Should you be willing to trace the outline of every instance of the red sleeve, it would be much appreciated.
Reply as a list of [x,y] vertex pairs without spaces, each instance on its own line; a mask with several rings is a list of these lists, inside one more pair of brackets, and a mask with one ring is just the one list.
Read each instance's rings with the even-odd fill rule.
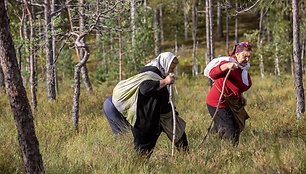
[[228,63],[228,61],[222,61],[220,64],[210,70],[209,75],[213,80],[214,78],[214,80],[219,78],[221,77],[225,77],[227,72],[228,71],[221,71],[220,66],[224,64]]

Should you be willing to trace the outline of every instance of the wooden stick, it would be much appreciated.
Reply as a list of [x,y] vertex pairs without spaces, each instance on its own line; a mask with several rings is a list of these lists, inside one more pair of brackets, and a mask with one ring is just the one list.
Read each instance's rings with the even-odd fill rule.
[[215,118],[218,112],[220,103],[221,103],[221,101],[224,91],[226,82],[231,71],[232,70],[229,70],[224,80],[222,88],[221,95],[220,95],[216,110],[213,116],[209,126],[205,135],[202,140],[198,146],[198,147],[202,145],[202,144],[206,139],[208,135],[211,130],[212,125]]
[[173,117],[173,130],[172,145],[172,151],[171,155],[174,156],[174,147],[175,143],[173,142],[175,142],[176,126],[176,118],[174,104],[172,98],[172,84],[171,86],[170,84],[169,89],[170,87],[169,92],[170,90],[169,99],[172,109]]

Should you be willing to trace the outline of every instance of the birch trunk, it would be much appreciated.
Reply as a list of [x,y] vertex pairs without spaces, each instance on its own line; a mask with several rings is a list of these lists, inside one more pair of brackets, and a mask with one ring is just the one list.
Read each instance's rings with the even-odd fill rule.
[[136,4],[135,0],[131,0],[131,16],[132,32],[132,48],[133,54],[132,54],[133,56],[134,70],[136,73],[137,69],[136,54],[136,27],[135,17],[136,19]]
[[[210,8],[211,8],[210,4],[211,2],[210,0],[206,0],[205,2],[206,6],[206,39],[207,45],[206,62],[206,66],[211,60],[212,54],[212,50],[211,45],[212,47],[211,41],[212,41],[211,37],[212,31],[209,30],[213,29],[211,27],[211,21],[209,20],[213,19],[211,17],[211,12]],[[212,80],[209,79],[208,82],[208,86],[212,87]]]
[[210,24],[209,9],[209,0],[205,0],[205,5],[206,17],[205,15],[206,23],[205,21],[206,27],[206,65],[210,62],[211,52],[211,50],[210,45],[211,47],[210,40]]
[[188,0],[185,0],[184,3],[184,37],[186,41],[188,38]]
[[299,33],[300,33],[299,19],[299,15],[298,0],[292,0],[292,4],[293,24],[293,52],[295,71],[295,85],[296,105],[296,113],[297,119],[301,119],[303,116],[304,111],[305,113],[305,100],[303,84],[303,75],[301,62],[300,43],[299,41],[300,37]]
[[0,27],[0,46],[0,60],[4,75],[5,78],[6,88],[17,129],[18,135],[18,139],[22,156],[23,164],[25,169],[25,173],[29,174],[36,173],[44,173],[44,169],[43,164],[42,157],[39,150],[39,144],[38,140],[36,136],[32,113],[27,96],[26,91],[22,83],[22,79],[21,74],[19,70],[12,38],[11,32],[10,32],[8,16],[4,6],[4,0],[0,0]]
[[197,40],[196,36],[197,26],[197,3],[198,3],[197,1],[193,1],[192,6],[192,30],[193,46],[193,59],[192,74],[193,76],[197,76],[198,72],[197,72],[196,55],[196,50]]
[[294,68],[294,62],[293,55],[290,55],[290,59],[291,71],[291,75],[293,78],[295,73]]
[[276,43],[275,57],[275,71],[278,76],[280,75],[279,61],[278,50],[278,46]]
[[[259,49],[263,48],[262,47],[262,29],[263,13],[263,9],[261,9],[260,14],[259,29],[258,37],[258,41]],[[261,77],[264,78],[264,67],[263,56],[261,52],[259,55],[259,65],[260,69]]]
[[214,39],[214,30],[213,15],[213,5],[212,0],[209,0],[209,13],[210,21],[209,19],[210,24],[209,22],[210,32],[210,46],[211,44],[210,49],[211,49],[210,53],[211,55],[210,60],[214,59],[215,57]]

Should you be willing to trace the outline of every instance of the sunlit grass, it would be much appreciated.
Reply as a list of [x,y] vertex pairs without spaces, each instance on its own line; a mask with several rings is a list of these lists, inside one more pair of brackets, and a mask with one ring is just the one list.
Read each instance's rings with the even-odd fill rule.
[[[183,77],[178,77],[176,84],[178,95],[175,99],[177,109],[181,117],[185,119],[187,123],[186,131],[190,146],[190,153],[175,152],[175,156],[171,158],[171,143],[165,134],[161,134],[150,160],[145,160],[136,156],[133,149],[133,138],[131,133],[115,137],[112,133],[102,110],[104,100],[112,93],[113,85],[99,84],[94,87],[94,95],[90,96],[82,88],[80,99],[80,130],[78,134],[73,130],[71,121],[72,97],[72,90],[70,85],[64,84],[56,101],[48,103],[45,89],[41,87],[38,90],[38,106],[34,116],[34,122],[46,173],[185,173],[305,173],[305,143],[306,139],[305,130],[305,119],[297,121],[295,115],[295,107],[294,80],[289,76],[283,76],[278,79],[277,87],[275,87],[274,77],[267,77],[263,79],[257,76],[253,77],[253,86],[245,95],[248,99],[247,110],[250,116],[245,128],[240,137],[240,144],[234,148],[229,141],[219,139],[217,135],[211,134],[199,149],[198,146],[207,130],[211,118],[206,107],[205,99],[209,89],[207,85],[207,79],[201,75],[197,78]],[[21,159],[15,124],[6,94],[0,94],[0,109],[1,113],[0,134],[0,173],[20,173],[24,172]]]

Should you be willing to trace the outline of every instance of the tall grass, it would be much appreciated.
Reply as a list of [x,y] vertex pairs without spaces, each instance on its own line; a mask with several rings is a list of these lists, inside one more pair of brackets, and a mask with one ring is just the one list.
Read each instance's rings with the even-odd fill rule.
[[[247,111],[251,117],[247,122],[245,130],[241,133],[239,146],[235,147],[227,140],[219,139],[217,135],[211,134],[201,147],[197,147],[204,135],[211,119],[206,107],[205,99],[208,92],[207,81],[206,77],[191,78],[186,76],[179,77],[176,83],[179,96],[175,98],[178,112],[187,122],[186,131],[190,146],[190,153],[185,153],[176,151],[175,156],[171,158],[171,141],[162,133],[150,159],[146,160],[136,156],[133,149],[133,138],[131,133],[121,136],[114,136],[111,131],[103,112],[102,106],[104,101],[112,93],[113,85],[105,84],[96,85],[94,96],[89,96],[82,88],[80,100],[80,130],[78,134],[73,130],[71,121],[72,97],[73,92],[69,84],[64,84],[56,101],[48,103],[45,90],[41,87],[38,91],[38,106],[34,116],[34,122],[46,173],[58,174],[65,173],[306,173],[305,162],[305,143],[306,139],[305,132],[305,118],[297,121],[295,115],[294,79],[290,76],[283,76],[278,79],[278,86],[275,88],[274,77],[269,77],[262,79],[258,77],[253,77],[253,86],[245,95],[248,99]],[[24,173],[17,137],[17,133],[15,124],[6,94],[0,94],[0,173]]]

